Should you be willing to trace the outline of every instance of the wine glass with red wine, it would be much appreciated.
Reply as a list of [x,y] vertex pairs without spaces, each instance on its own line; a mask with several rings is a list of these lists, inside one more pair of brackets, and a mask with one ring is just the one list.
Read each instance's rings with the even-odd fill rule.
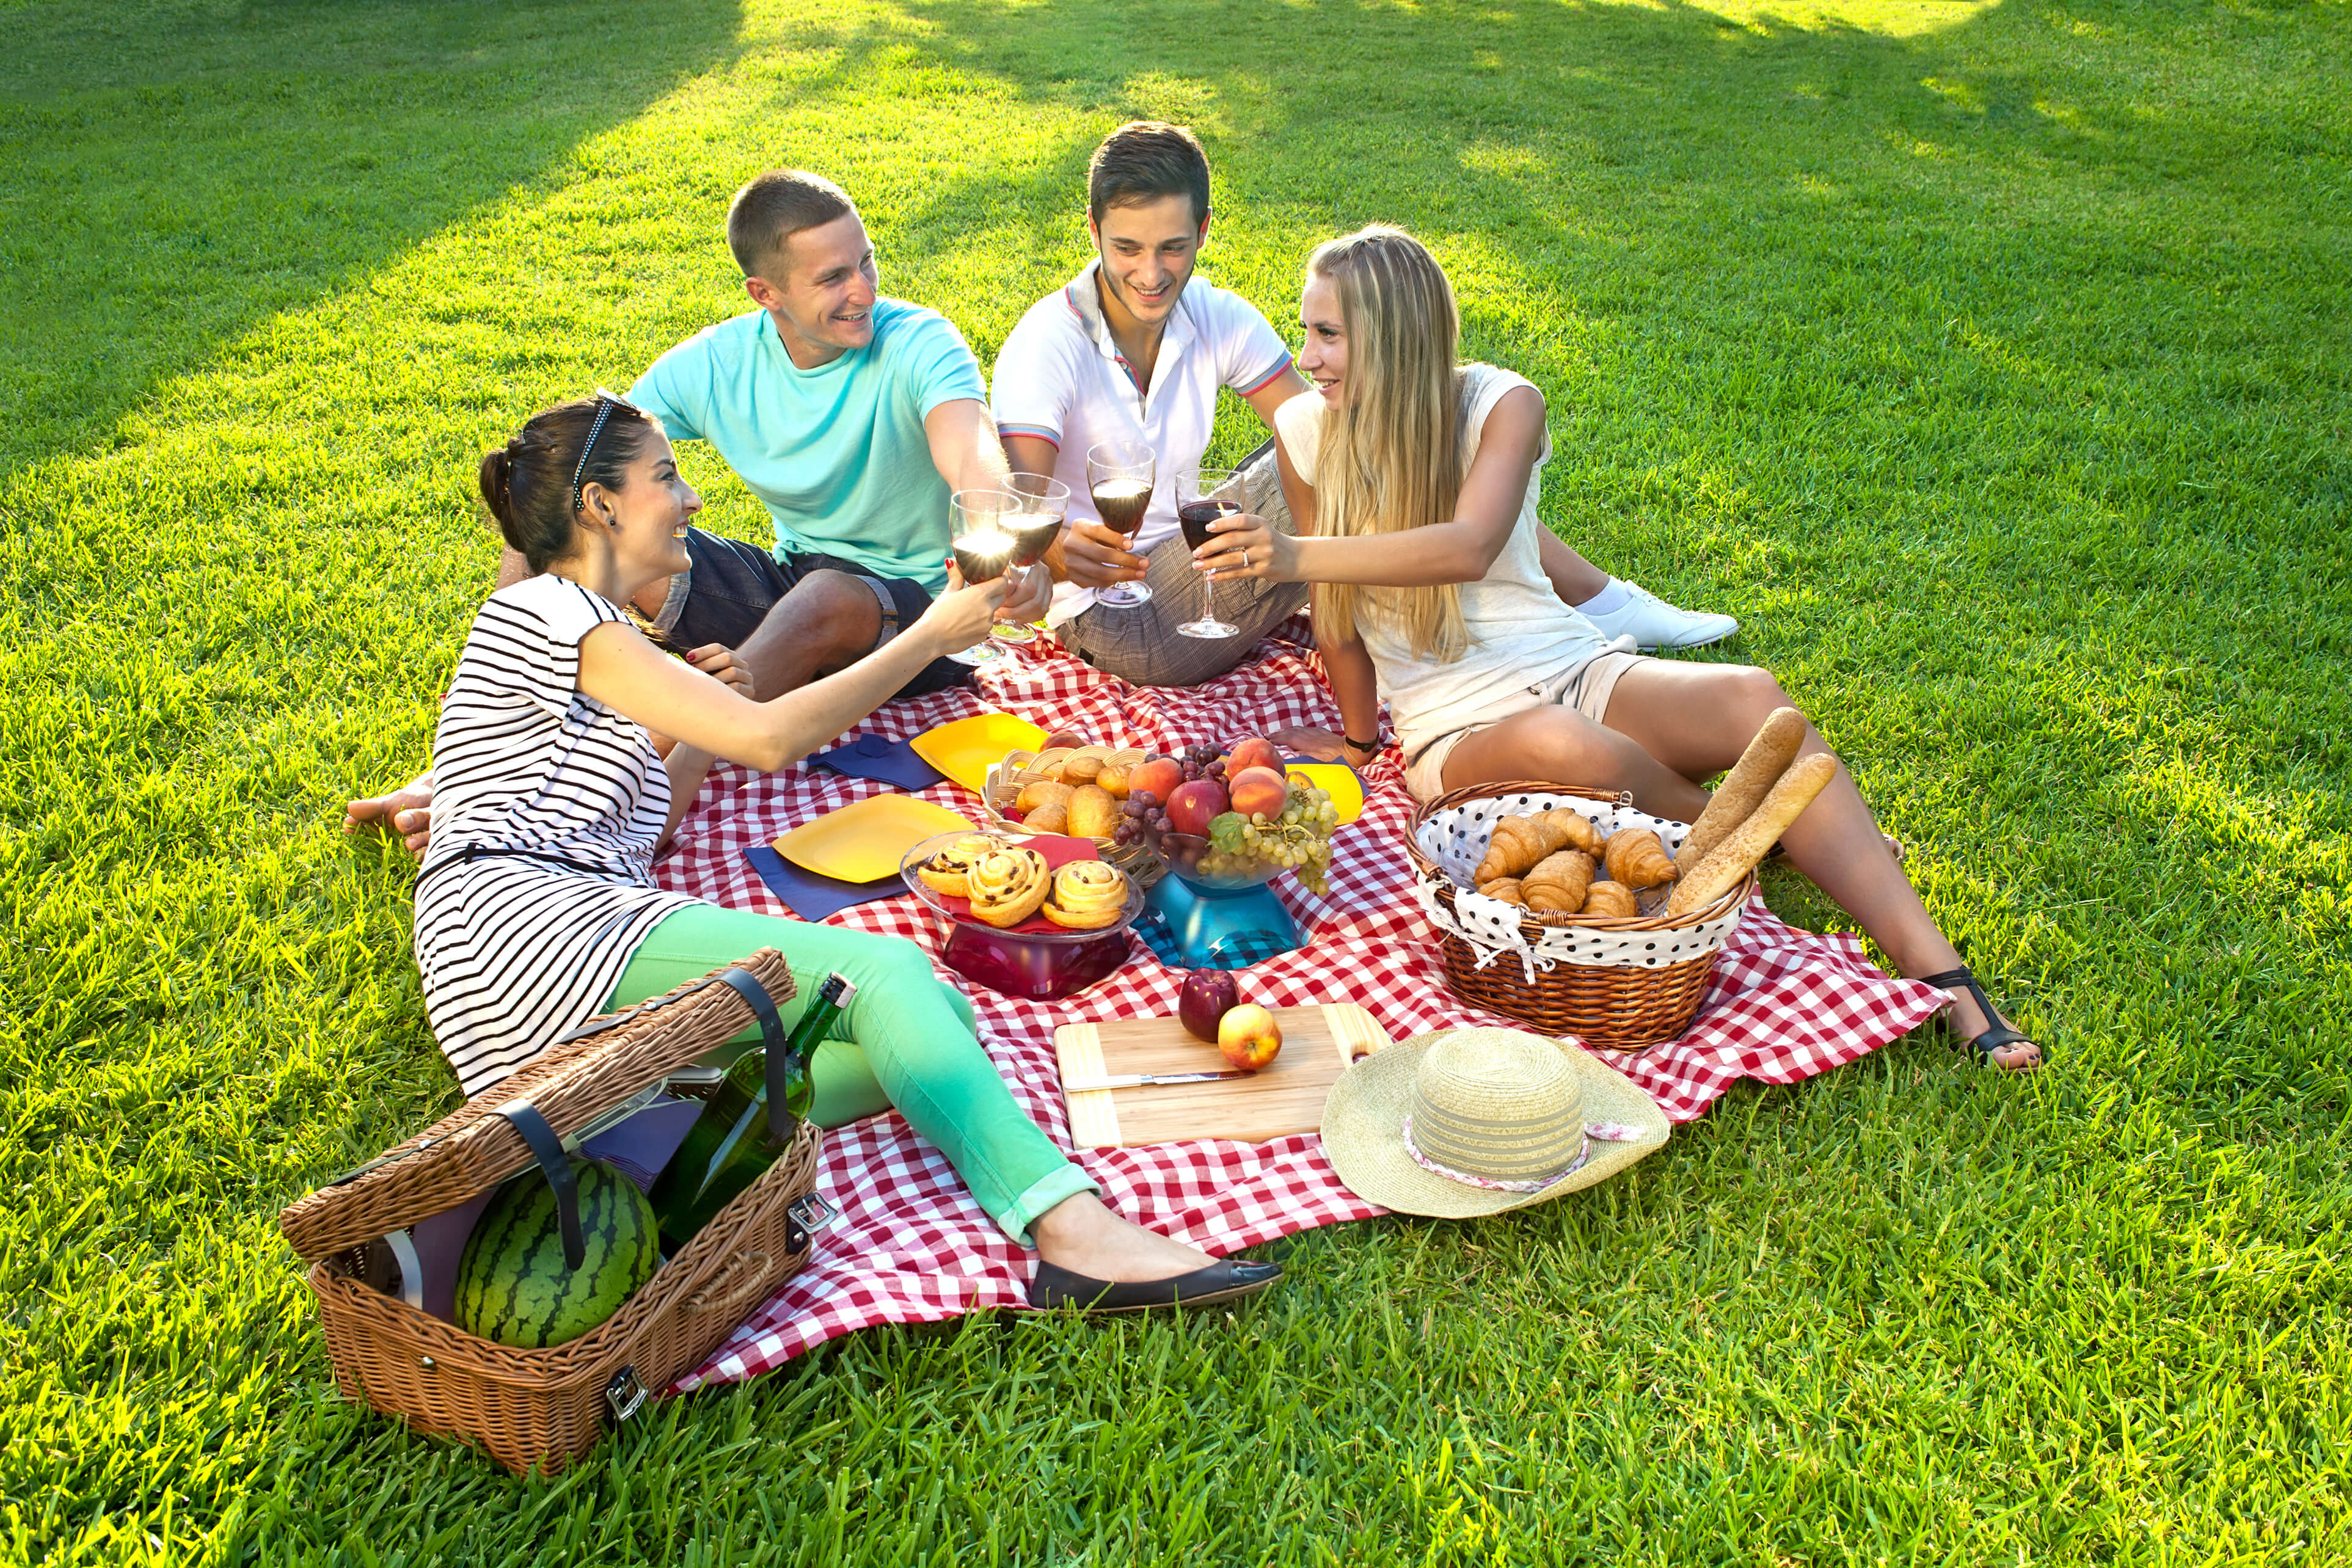
[[[1223,517],[1238,515],[1244,510],[1243,479],[1238,470],[1200,466],[1179,471],[1176,482],[1179,518],[1187,544],[1195,549],[1212,541],[1213,524]],[[1200,620],[1181,623],[1176,629],[1181,634],[1206,640],[1236,636],[1239,628],[1216,618],[1213,602],[1214,583],[1202,572],[1203,612]]]
[[[951,552],[966,584],[990,581],[1004,574],[1013,560],[1013,539],[1002,527],[1003,517],[1014,504],[1013,496],[993,488],[957,491],[950,497]],[[975,667],[1003,657],[1003,650],[985,641],[946,656],[957,663]]]
[[[1034,566],[1051,547],[1060,531],[1071,496],[1070,486],[1048,476],[1024,473],[1010,475],[1003,487],[1012,503],[1000,519],[1000,528],[1013,538],[1012,565],[1024,570]],[[1028,626],[1000,622],[991,628],[992,635],[1002,642],[1024,644],[1034,640],[1035,632]]]
[[[1130,549],[1149,510],[1156,480],[1156,459],[1150,444],[1139,441],[1115,441],[1097,444],[1088,450],[1087,469],[1091,498],[1104,526],[1126,537]],[[1153,596],[1149,587],[1139,582],[1119,582],[1097,592],[1095,602],[1115,608],[1137,607],[1149,602]]]

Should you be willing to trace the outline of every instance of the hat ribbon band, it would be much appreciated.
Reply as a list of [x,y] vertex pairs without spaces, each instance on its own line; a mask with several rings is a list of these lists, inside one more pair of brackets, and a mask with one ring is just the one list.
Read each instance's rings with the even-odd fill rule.
[[1424,1154],[1413,1138],[1412,1115],[1407,1113],[1402,1130],[1403,1145],[1411,1157],[1423,1168],[1448,1180],[1480,1188],[1523,1193],[1538,1193],[1580,1170],[1591,1158],[1591,1142],[1595,1139],[1611,1142],[1638,1142],[1644,1136],[1641,1128],[1616,1123],[1588,1124],[1577,1157],[1566,1166],[1549,1176],[1532,1181],[1508,1181],[1465,1173],[1445,1166]]

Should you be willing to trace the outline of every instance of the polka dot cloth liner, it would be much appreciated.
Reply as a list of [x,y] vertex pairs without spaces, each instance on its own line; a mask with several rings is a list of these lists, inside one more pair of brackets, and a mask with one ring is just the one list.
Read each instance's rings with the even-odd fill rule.
[[1678,849],[1689,827],[1639,812],[1622,799],[1613,807],[1575,796],[1526,793],[1477,801],[1434,813],[1419,828],[1418,846],[1456,884],[1451,915],[1437,898],[1433,880],[1416,880],[1415,898],[1432,924],[1460,936],[1475,949],[1479,970],[1507,955],[1517,958],[1528,981],[1558,963],[1602,967],[1658,967],[1716,953],[1736,929],[1747,909],[1744,904],[1712,920],[1681,929],[1618,931],[1579,925],[1548,925],[1536,944],[1528,943],[1521,925],[1528,910],[1474,892],[1474,873],[1486,854],[1496,821],[1567,806],[1593,821],[1606,835],[1625,829],[1647,828],[1657,831],[1669,856]]

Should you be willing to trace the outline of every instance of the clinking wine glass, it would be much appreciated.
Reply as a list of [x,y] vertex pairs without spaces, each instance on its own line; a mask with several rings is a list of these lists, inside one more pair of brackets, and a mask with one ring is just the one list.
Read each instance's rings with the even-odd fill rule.
[[[1196,550],[1215,537],[1212,526],[1223,517],[1239,515],[1244,508],[1243,482],[1239,472],[1226,468],[1201,467],[1180,470],[1176,484],[1179,519],[1187,544]],[[1205,571],[1200,575],[1204,597],[1202,619],[1180,624],[1176,629],[1182,635],[1203,639],[1220,639],[1237,635],[1238,628],[1215,617],[1213,581]]]
[[[1156,460],[1150,444],[1139,441],[1116,441],[1096,444],[1087,453],[1087,473],[1091,497],[1104,526],[1127,537],[1130,549],[1150,508],[1156,478]],[[1118,582],[1097,593],[1096,603],[1115,608],[1137,607],[1149,602],[1153,596],[1150,587],[1140,582]]]
[[[1011,501],[999,525],[1013,538],[1012,565],[1024,570],[1034,566],[1058,537],[1071,496],[1070,486],[1047,476],[1024,473],[1009,476],[1003,488]],[[992,633],[1002,642],[1024,644],[1034,640],[1035,632],[1028,626],[1001,622],[992,626]]]
[[[1011,563],[1014,540],[1003,529],[1001,518],[1014,505],[1014,497],[1003,491],[991,488],[958,491],[950,498],[951,551],[966,584],[991,581],[1003,574]],[[973,667],[1002,658],[1003,651],[986,641],[946,656],[957,663]]]

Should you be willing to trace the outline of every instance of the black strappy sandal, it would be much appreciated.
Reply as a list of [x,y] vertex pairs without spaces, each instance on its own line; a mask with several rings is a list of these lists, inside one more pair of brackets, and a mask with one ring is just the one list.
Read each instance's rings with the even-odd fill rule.
[[[1938,1015],[1952,1049],[1970,1051],[1977,1064],[2006,1071],[2022,1073],[2039,1071],[2049,1056],[2042,1043],[2006,1024],[1972,972],[1965,965],[1952,970],[1919,978],[1919,983],[1947,990],[1961,988],[1969,993],[1990,1025],[1975,1037],[1964,1037],[1952,1023],[1948,1011]],[[2031,1065],[2007,1066],[1994,1060],[1994,1052],[2020,1044],[2033,1045],[2039,1054]]]

